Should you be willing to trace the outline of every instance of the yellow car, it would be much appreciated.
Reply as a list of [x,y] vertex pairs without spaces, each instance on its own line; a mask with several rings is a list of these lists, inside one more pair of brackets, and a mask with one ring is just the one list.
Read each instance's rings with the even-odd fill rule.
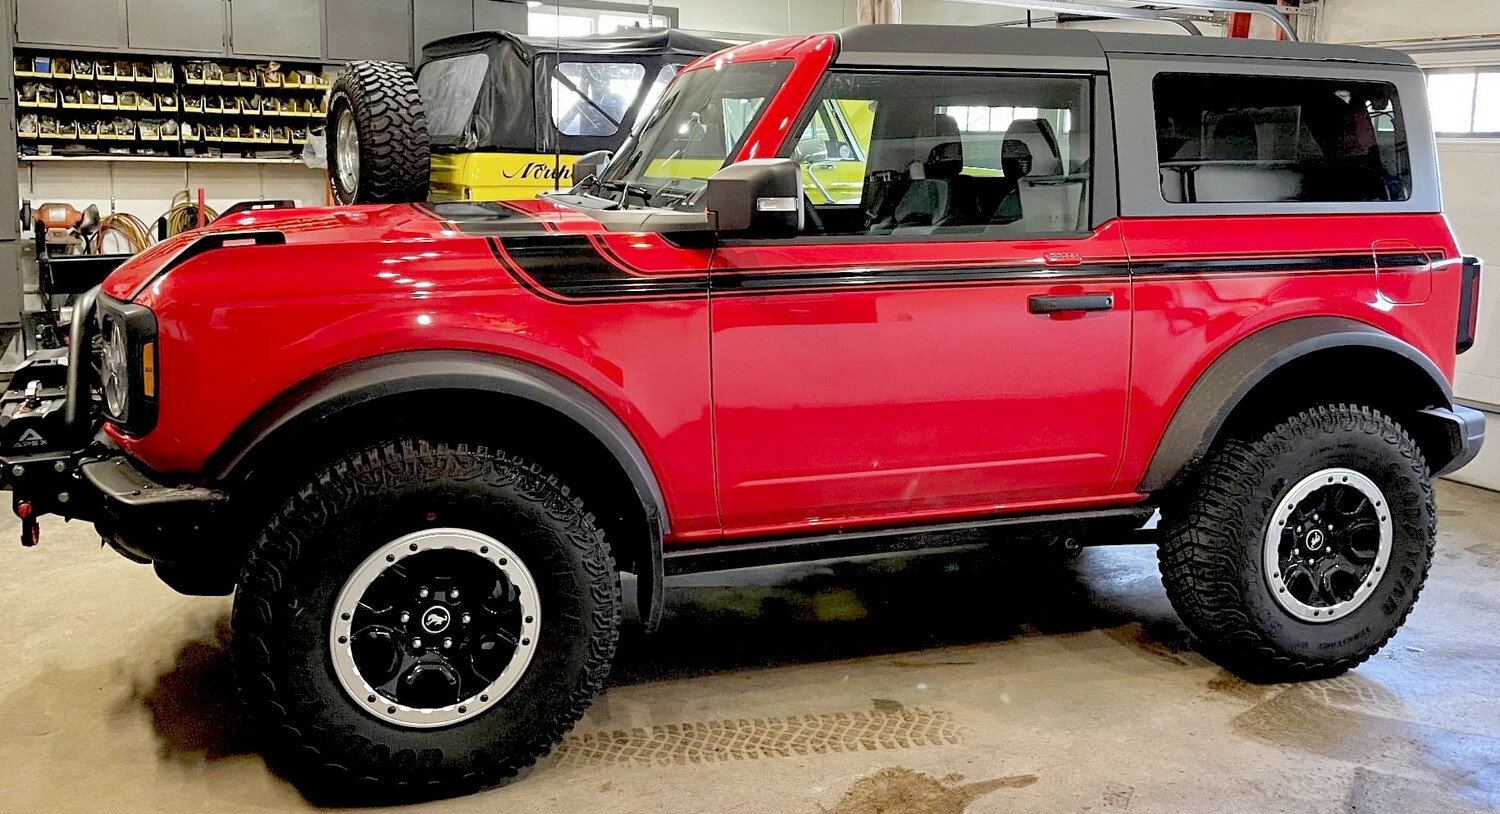
[[679,69],[696,58],[723,49],[729,44],[671,30],[636,30],[607,35],[560,39],[523,37],[506,32],[475,32],[440,39],[425,46],[416,81],[427,113],[431,153],[431,200],[497,200],[531,198],[540,192],[573,186],[572,165],[578,156],[596,150],[615,150],[640,117],[649,111]]

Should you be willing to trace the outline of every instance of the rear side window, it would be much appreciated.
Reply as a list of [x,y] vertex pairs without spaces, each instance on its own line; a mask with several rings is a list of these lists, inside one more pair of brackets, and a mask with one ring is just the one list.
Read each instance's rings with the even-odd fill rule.
[[567,136],[609,137],[617,133],[631,105],[635,101],[646,73],[646,67],[637,63],[596,63],[562,62],[555,67],[552,77],[552,113],[554,123],[560,133]]
[[1160,74],[1154,81],[1155,113],[1162,194],[1169,203],[1379,202],[1408,200],[1411,196],[1412,178],[1404,121],[1396,88],[1388,83],[1286,77],[1189,74]]
[[451,141],[460,136],[472,115],[489,66],[489,56],[480,53],[435,60],[424,65],[418,75],[419,92],[427,117],[430,136],[439,141]]

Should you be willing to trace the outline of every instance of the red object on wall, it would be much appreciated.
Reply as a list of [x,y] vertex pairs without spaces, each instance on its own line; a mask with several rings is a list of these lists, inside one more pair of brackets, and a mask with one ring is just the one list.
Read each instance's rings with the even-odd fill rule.
[[1249,38],[1251,29],[1251,24],[1252,18],[1250,14],[1242,13],[1237,13],[1230,16],[1229,35],[1232,38]]

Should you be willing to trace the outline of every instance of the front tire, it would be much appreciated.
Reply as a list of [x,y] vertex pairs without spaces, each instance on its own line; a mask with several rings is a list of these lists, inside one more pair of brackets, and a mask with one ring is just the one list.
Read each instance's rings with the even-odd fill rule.
[[264,529],[243,570],[234,607],[234,653],[242,688],[273,763],[304,785],[339,798],[418,799],[469,792],[502,782],[551,750],[602,690],[617,640],[621,608],[620,585],[608,545],[579,500],[539,468],[482,447],[451,446],[404,439],[367,449],[326,469],[296,493]]
[[1158,553],[1164,584],[1173,606],[1206,655],[1247,679],[1271,682],[1325,678],[1345,672],[1378,652],[1401,625],[1415,603],[1431,563],[1436,529],[1436,511],[1430,472],[1416,443],[1394,420],[1368,407],[1341,405],[1315,408],[1291,418],[1257,440],[1227,442],[1211,455],[1185,493],[1163,507],[1165,539]]

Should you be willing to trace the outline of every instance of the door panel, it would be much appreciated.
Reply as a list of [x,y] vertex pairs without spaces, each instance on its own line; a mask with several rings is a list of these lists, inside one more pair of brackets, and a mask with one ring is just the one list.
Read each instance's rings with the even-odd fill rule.
[[[772,534],[833,523],[894,522],[1006,511],[1013,504],[1106,495],[1115,476],[1124,434],[1131,322],[1128,268],[1118,229],[1110,226],[1084,239],[730,246],[716,251],[712,281],[713,366],[718,466],[725,536]],[[1089,295],[1111,296],[1110,309],[1032,313],[1032,297],[1075,297]]]

